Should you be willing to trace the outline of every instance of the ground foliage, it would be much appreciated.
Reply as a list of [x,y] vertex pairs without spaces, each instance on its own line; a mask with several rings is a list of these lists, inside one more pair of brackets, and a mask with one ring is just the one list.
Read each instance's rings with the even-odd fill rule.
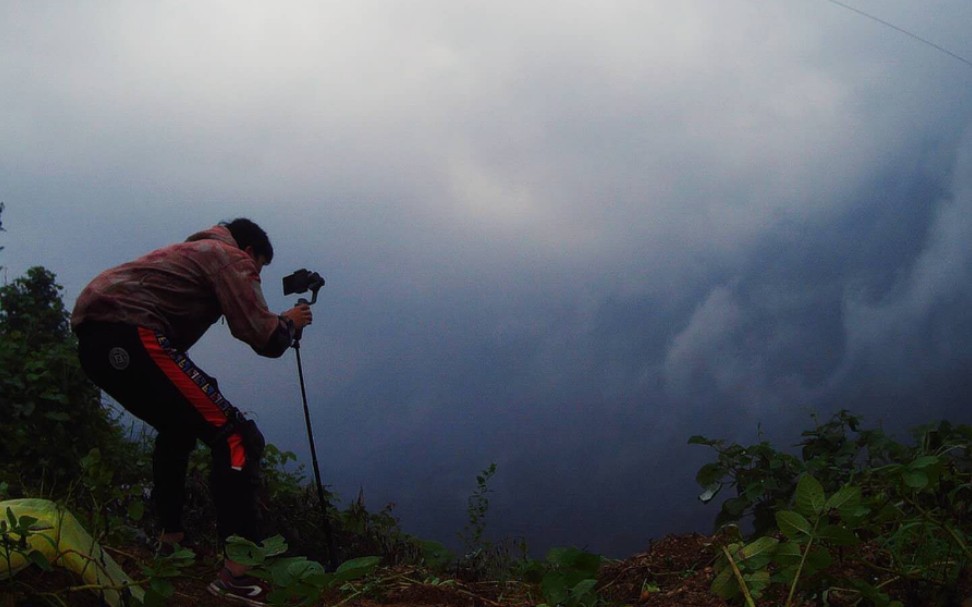
[[766,591],[785,592],[785,605],[795,604],[802,595],[830,605],[858,604],[889,605],[956,605],[969,593],[970,540],[972,536],[972,428],[941,422],[914,429],[911,442],[898,442],[878,428],[865,428],[860,417],[844,410],[803,433],[795,454],[778,450],[766,442],[746,446],[695,436],[689,442],[712,447],[717,460],[702,467],[697,476],[704,501],[710,501],[726,486],[736,493],[722,503],[716,522],[723,527],[742,522],[750,523],[755,531],[746,538],[735,528],[734,537],[721,548],[713,591],[726,598],[741,600],[752,606]]
[[105,462],[118,481],[137,483],[146,477],[138,456],[139,445],[126,437],[111,409],[102,402],[99,390],[88,381],[78,363],[75,340],[54,274],[42,267],[33,267],[23,276],[0,288],[0,420],[3,436],[0,447],[0,483],[8,483],[8,495],[45,495],[65,498],[78,488],[78,482],[83,473],[83,460],[93,447],[99,447]]
[[[268,446],[260,496],[269,539],[259,546],[234,538],[225,549],[252,563],[279,589],[273,600],[287,605],[559,605],[581,607],[615,604],[657,606],[789,605],[957,605],[969,592],[972,479],[972,429],[943,422],[916,429],[911,442],[898,442],[844,410],[806,431],[795,448],[781,450],[765,442],[744,446],[698,436],[689,442],[713,449],[714,459],[697,473],[703,499],[716,507],[716,534],[670,536],[649,542],[644,552],[616,561],[574,548],[554,548],[542,559],[530,559],[521,541],[490,539],[487,529],[492,463],[477,476],[468,501],[468,524],[460,533],[464,553],[456,556],[439,543],[412,537],[400,528],[391,503],[369,511],[362,493],[339,509],[340,497],[326,491],[323,507],[293,454]],[[187,481],[187,548],[163,557],[155,552],[152,506],[148,505],[151,433],[124,426],[77,366],[74,341],[53,272],[32,267],[25,276],[0,288],[0,460],[0,497],[46,497],[70,509],[135,580],[147,589],[146,605],[212,605],[205,587],[215,574],[224,547],[216,546],[212,500],[208,490],[209,462],[205,448],[194,452]],[[98,605],[97,593],[35,555],[36,565],[0,584],[0,607],[35,605]],[[25,548],[22,539],[31,533],[29,521],[0,518],[0,558]]]

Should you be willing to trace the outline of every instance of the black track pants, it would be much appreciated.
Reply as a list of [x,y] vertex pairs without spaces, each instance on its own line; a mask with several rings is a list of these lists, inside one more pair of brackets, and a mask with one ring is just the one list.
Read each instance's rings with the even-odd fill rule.
[[212,491],[217,513],[217,530],[221,539],[237,534],[255,541],[262,540],[256,494],[264,440],[254,422],[246,420],[221,394],[215,380],[196,367],[185,353],[172,346],[163,334],[141,327],[112,323],[85,323],[76,328],[79,341],[79,357],[83,369],[96,384],[134,415],[154,427],[158,431],[153,456],[154,498],[164,532],[182,532],[182,513],[185,501],[185,483],[189,456],[199,438],[210,447],[212,455]]

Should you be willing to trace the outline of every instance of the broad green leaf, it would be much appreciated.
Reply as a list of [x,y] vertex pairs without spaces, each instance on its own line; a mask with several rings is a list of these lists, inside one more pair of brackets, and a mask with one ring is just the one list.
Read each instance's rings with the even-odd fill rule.
[[530,559],[523,563],[518,569],[519,575],[518,577],[527,583],[532,584],[539,584],[546,572],[546,566],[539,561]]
[[553,565],[585,574],[584,577],[595,577],[602,561],[601,556],[572,547],[567,548],[555,547],[548,551],[547,556],[547,561]]
[[919,457],[909,464],[909,468],[914,470],[921,469],[936,465],[940,463],[940,458],[936,456],[932,456],[928,455]]
[[790,539],[798,540],[808,538],[812,533],[813,527],[807,519],[797,512],[791,511],[780,511],[775,514],[776,520],[780,530]]
[[737,497],[726,499],[722,506],[722,510],[732,517],[737,518],[744,513],[746,509],[750,506],[751,502],[745,498]]
[[167,580],[159,578],[153,578],[149,580],[149,588],[161,597],[166,599],[172,596],[174,592],[174,586]]
[[723,485],[720,483],[716,483],[709,485],[703,493],[699,494],[698,499],[704,503],[708,503],[715,498],[717,494],[721,491]]
[[565,601],[568,595],[568,589],[564,577],[555,573],[545,575],[541,583],[541,592],[549,604],[554,605],[560,605]]
[[344,571],[350,569],[355,569],[366,568],[373,569],[381,562],[381,557],[377,556],[365,556],[363,557],[358,557],[344,562],[338,567],[338,571]]
[[137,500],[132,502],[128,506],[127,511],[129,518],[135,521],[139,521],[143,518],[145,506],[143,501]]
[[721,464],[715,463],[708,463],[701,467],[697,473],[695,479],[699,486],[708,487],[719,482],[726,474],[726,469]]
[[266,553],[264,549],[254,543],[239,536],[230,536],[227,540],[225,551],[228,558],[243,565],[254,566],[263,564],[266,559]]
[[823,510],[826,501],[823,488],[819,481],[807,474],[800,478],[798,482],[795,494],[795,503],[797,511],[806,516],[812,516],[820,514]]
[[787,567],[783,567],[777,572],[776,577],[778,581],[782,580],[788,587],[800,573],[800,565],[801,559],[798,559],[796,563]]
[[[163,558],[167,561],[170,562],[177,567],[181,567],[191,565],[195,559],[196,555],[194,551],[188,548],[179,546],[174,552]],[[176,575],[181,575],[181,573],[177,573]]]
[[775,538],[766,536],[757,539],[744,547],[741,551],[742,555],[748,559],[756,557],[768,552],[772,552],[778,544],[780,542]]
[[31,562],[42,570],[48,572],[53,570],[53,569],[47,557],[41,552],[37,550],[33,550],[29,553],[28,557]]
[[754,596],[759,596],[762,592],[771,582],[770,572],[764,569],[763,570],[755,571],[744,575],[743,578],[747,585],[751,594]]
[[839,511],[840,517],[843,522],[851,526],[855,526],[867,519],[871,518],[871,509],[864,505],[860,505],[850,508],[844,508]]
[[744,486],[741,491],[741,494],[747,503],[757,503],[767,492],[767,484],[766,479],[760,478],[755,478]]
[[151,587],[145,591],[143,602],[143,607],[164,607],[166,603],[166,598]]
[[779,542],[776,538],[764,536],[743,547],[743,548],[733,555],[739,561],[744,561],[748,569],[760,569],[768,565]]
[[438,542],[430,540],[417,540],[420,547],[423,561],[429,566],[434,569],[443,568],[449,565],[455,558],[454,554],[442,544]]
[[826,525],[816,531],[818,538],[831,544],[838,546],[850,546],[859,543],[859,540],[855,534],[846,528],[835,525]]
[[832,556],[826,549],[819,545],[813,545],[807,554],[802,575],[809,575],[824,570],[832,564],[833,560]]
[[592,591],[597,583],[597,579],[585,579],[576,584],[570,591],[570,595],[575,598],[580,598]]
[[774,556],[774,562],[783,567],[794,566],[799,564],[802,559],[802,550],[800,545],[794,542],[785,542],[780,544],[775,551]]
[[738,596],[741,592],[738,582],[728,562],[724,567],[715,577],[710,587],[712,592],[721,598],[728,600]]
[[833,494],[827,501],[825,505],[825,510],[836,509],[841,511],[848,508],[854,508],[860,504],[861,498],[861,491],[859,487],[846,485]]
[[270,574],[270,579],[275,586],[284,587],[289,587],[299,580],[309,563],[305,557],[287,557],[285,558],[278,558],[271,562],[267,568]]
[[308,583],[316,587],[323,587],[327,575],[322,565],[315,561],[304,558],[293,562],[288,568],[288,572],[292,579]]
[[917,470],[905,470],[902,474],[903,482],[909,487],[916,489],[924,489],[928,484],[928,476],[924,472]]
[[366,575],[375,570],[382,558],[378,556],[365,556],[346,561],[337,568],[336,573],[340,573],[344,574],[351,573]]
[[283,554],[287,551],[287,543],[281,535],[276,535],[264,540],[261,545],[267,557],[277,556]]
[[366,556],[349,560],[341,564],[334,573],[335,583],[339,584],[363,578],[372,573],[377,567],[381,560],[379,556]]

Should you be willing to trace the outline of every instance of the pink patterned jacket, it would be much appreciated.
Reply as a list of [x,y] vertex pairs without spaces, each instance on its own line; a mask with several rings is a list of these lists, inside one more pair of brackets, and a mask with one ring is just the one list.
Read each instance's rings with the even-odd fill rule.
[[161,248],[133,261],[102,272],[79,295],[70,320],[73,328],[85,322],[117,322],[144,327],[164,333],[178,349],[187,350],[223,315],[233,336],[250,345],[258,354],[271,357],[281,356],[290,345],[290,329],[283,319],[269,310],[261,289],[260,277],[255,262],[239,247],[226,227],[216,226],[190,236],[185,242]]

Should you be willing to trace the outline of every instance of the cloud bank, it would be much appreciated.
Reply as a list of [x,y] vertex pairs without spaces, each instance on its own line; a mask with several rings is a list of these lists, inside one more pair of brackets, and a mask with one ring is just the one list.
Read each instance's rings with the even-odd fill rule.
[[[362,489],[373,507],[393,500],[407,530],[455,543],[477,472],[496,461],[490,532],[523,535],[535,549],[572,543],[620,556],[664,532],[705,528],[715,513],[696,504],[692,477],[708,454],[684,444],[692,433],[749,441],[759,432],[788,444],[817,412],[847,407],[893,429],[943,416],[968,422],[970,208],[972,201],[971,70],[941,52],[829,3],[695,2],[410,3],[162,3],[150,6],[108,1],[95,7],[8,3],[0,11],[0,198],[6,202],[3,264],[10,279],[37,263],[57,272],[69,303],[95,273],[223,219],[248,215],[267,228],[279,252],[263,276],[270,305],[283,309],[279,278],[300,266],[321,271],[329,280],[303,351],[325,479],[348,499]],[[239,404],[259,419],[271,441],[306,456],[293,361],[260,361],[217,326],[193,354]],[[966,56],[971,5],[955,0],[928,7],[863,0],[854,5]]]

